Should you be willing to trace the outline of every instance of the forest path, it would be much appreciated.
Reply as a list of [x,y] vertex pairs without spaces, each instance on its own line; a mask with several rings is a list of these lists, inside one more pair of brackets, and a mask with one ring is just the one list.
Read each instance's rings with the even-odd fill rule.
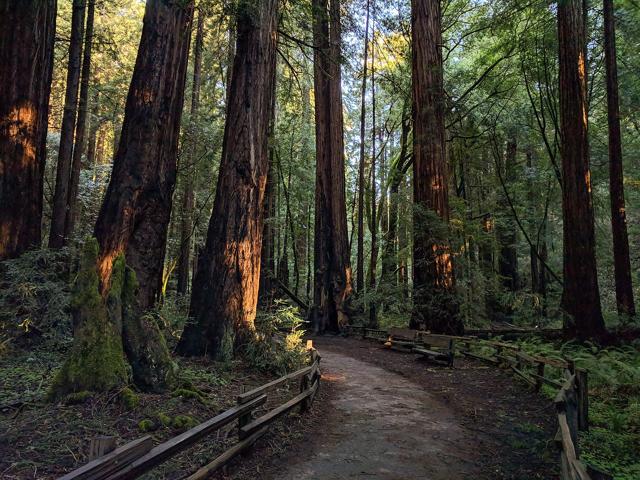
[[330,383],[335,392],[330,398],[329,417],[313,435],[313,445],[305,449],[307,453],[289,459],[286,466],[276,474],[278,479],[398,479],[446,480],[481,477],[473,460],[478,447],[472,434],[462,426],[456,414],[422,387],[398,374],[333,350],[321,350],[323,385]]

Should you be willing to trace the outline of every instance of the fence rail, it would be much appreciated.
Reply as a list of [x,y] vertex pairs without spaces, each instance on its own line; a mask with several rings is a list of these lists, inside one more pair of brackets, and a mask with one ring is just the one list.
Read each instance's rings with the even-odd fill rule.
[[[576,368],[574,360],[542,357],[529,354],[521,350],[519,346],[493,340],[487,340],[469,336],[454,336],[425,334],[424,332],[412,331],[413,339],[407,338],[407,332],[394,338],[393,332],[361,326],[346,325],[345,333],[358,335],[365,339],[384,341],[386,345],[397,343],[403,344],[399,351],[419,353],[421,347],[428,337],[449,338],[455,345],[456,351],[462,355],[484,361],[493,365],[507,368],[531,385],[538,392],[543,384],[560,389],[554,401],[557,413],[558,429],[556,439],[560,452],[561,480],[609,480],[613,478],[608,474],[586,465],[579,460],[578,431],[585,431],[589,429],[588,418],[588,374],[586,370]],[[560,369],[566,381],[562,382],[547,376],[548,368]],[[474,347],[494,350],[490,354],[474,351]]]
[[[199,480],[207,478],[225,465],[236,456],[249,448],[268,431],[270,425],[277,419],[299,405],[302,412],[307,411],[319,388],[321,376],[319,367],[320,357],[315,349],[310,348],[311,365],[237,396],[237,405],[181,434],[153,447],[151,436],[146,436],[135,440],[104,454],[79,468],[59,478],[59,480],[129,480],[137,478],[225,426],[237,420],[239,441],[212,461],[186,478],[190,480]],[[267,401],[267,392],[288,381],[300,378],[300,393],[293,398],[257,418],[253,419],[253,411]]]

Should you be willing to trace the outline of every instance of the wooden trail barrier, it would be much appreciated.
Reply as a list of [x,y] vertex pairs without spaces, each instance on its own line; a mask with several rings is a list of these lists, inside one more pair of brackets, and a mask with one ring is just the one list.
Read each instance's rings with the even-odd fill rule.
[[[582,463],[579,458],[578,431],[585,431],[589,429],[588,418],[588,371],[576,368],[574,360],[542,357],[529,354],[521,350],[519,346],[494,340],[486,340],[468,336],[463,337],[431,334],[427,332],[409,331],[405,329],[393,329],[389,332],[348,325],[345,330],[346,334],[359,334],[364,338],[378,340],[385,336],[385,346],[408,353],[423,353],[425,343],[430,339],[439,338],[443,341],[449,340],[452,358],[455,348],[462,355],[481,360],[496,366],[508,368],[539,392],[544,384],[559,389],[555,402],[557,414],[558,428],[556,439],[560,452],[561,480],[612,480],[610,475]],[[560,369],[566,379],[563,383],[546,375],[550,368]],[[484,348],[484,352],[473,352],[473,347]],[[394,330],[400,331],[394,336]],[[413,341],[408,340],[413,334]],[[492,353],[485,352],[493,349]],[[395,344],[400,348],[393,348]]]
[[[212,461],[186,478],[190,480],[205,479],[227,464],[240,453],[248,449],[262,436],[266,433],[273,422],[299,405],[301,412],[307,411],[319,388],[321,377],[319,365],[321,359],[316,350],[309,344],[311,365],[237,396],[237,405],[181,434],[153,447],[151,437],[147,436],[140,438],[114,449],[114,438],[100,438],[92,440],[91,451],[96,454],[105,453],[81,467],[63,476],[58,480],[128,480],[138,478],[150,470],[190,447],[224,427],[237,420],[239,441]],[[278,386],[295,379],[300,379],[300,393],[283,404],[276,407],[260,417],[253,419],[253,411],[267,402],[267,392]]]

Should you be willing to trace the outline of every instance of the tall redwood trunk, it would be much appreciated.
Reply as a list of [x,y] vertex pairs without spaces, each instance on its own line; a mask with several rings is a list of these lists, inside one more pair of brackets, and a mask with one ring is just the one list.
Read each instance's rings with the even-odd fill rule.
[[96,90],[93,97],[92,102],[91,115],[89,121],[90,126],[89,129],[89,133],[87,141],[86,156],[86,165],[89,167],[93,167],[96,162],[97,145],[98,131],[101,125],[101,122],[99,117],[100,109],[100,96],[99,91]]
[[314,257],[314,306],[312,314],[315,331],[322,332],[328,330],[337,331],[341,325],[348,323],[348,300],[352,292],[352,280],[348,242],[345,193],[343,119],[341,81],[341,45],[340,0],[313,0],[314,69],[316,148],[315,234]]
[[[498,203],[503,216],[498,224],[497,235],[500,249],[498,263],[499,274],[502,282],[503,287],[511,291],[516,291],[518,287],[518,275],[517,252],[516,244],[517,238],[515,221],[509,210],[509,205],[505,192],[501,192]],[[512,185],[515,180],[515,169],[517,149],[516,138],[511,138],[507,142],[504,158],[504,179],[507,186]]]
[[398,228],[400,205],[400,186],[406,174],[406,170],[409,164],[408,147],[410,127],[409,118],[406,106],[404,104],[401,122],[401,133],[399,158],[396,164],[390,171],[389,190],[389,216],[388,227],[385,236],[382,257],[382,261],[381,284],[393,285],[394,287],[398,282],[398,275],[395,273],[400,265],[400,260],[398,256],[396,247],[399,244],[398,239]]
[[78,104],[78,91],[80,79],[82,48],[86,4],[85,0],[73,0],[71,27],[71,34],[68,53],[69,57],[68,63],[64,110],[62,122],[56,174],[56,180],[49,238],[49,248],[59,248],[65,245],[67,241],[65,237],[65,226],[67,215],[68,200],[74,140],[74,134]]
[[91,59],[93,35],[95,6],[95,0],[88,0],[87,14],[82,66],[80,92],[78,107],[78,111],[72,159],[72,167],[69,182],[64,235],[64,239],[68,240],[73,233],[77,217],[77,199],[82,155],[85,148],[85,135],[86,129],[88,108],[89,86],[91,71]]
[[613,0],[603,0],[604,12],[604,44],[608,114],[609,140],[609,163],[611,214],[617,309],[619,314],[635,315],[635,308],[633,292],[625,207],[623,167],[620,121],[615,34],[615,24]]
[[188,139],[188,154],[185,159],[187,164],[182,166],[185,184],[181,212],[180,235],[181,241],[177,272],[177,291],[182,294],[186,294],[190,275],[191,253],[193,226],[193,214],[195,206],[194,181],[197,174],[198,135],[197,124],[201,83],[202,55],[204,32],[204,10],[200,9],[198,15],[193,62],[193,76],[190,115],[191,115]]
[[365,181],[365,165],[366,161],[365,156],[366,104],[367,71],[368,63],[368,50],[369,14],[370,0],[367,1],[364,46],[363,75],[361,87],[360,139],[360,154],[358,170],[357,220],[357,243],[356,266],[356,291],[360,293],[364,292],[364,203]]
[[443,82],[441,15],[440,0],[412,0],[412,76],[414,137],[413,141],[414,205],[414,308],[410,326],[414,328],[425,328],[434,332],[460,334],[463,330],[463,325],[458,313],[458,304],[455,294],[453,263],[448,237],[449,206],[448,201],[448,180],[445,149],[445,100]]
[[235,348],[240,348],[248,337],[253,334],[258,296],[264,215],[263,203],[269,164],[268,146],[269,126],[275,91],[276,51],[279,0],[241,0],[237,12],[237,44],[229,93],[222,156],[213,211],[209,225],[206,246],[200,258],[191,298],[190,315],[195,320],[185,328],[177,348],[181,355],[208,355],[220,359],[229,358]]
[[564,286],[562,298],[562,305],[566,313],[564,329],[567,334],[581,338],[599,336],[605,331],[600,302],[595,253],[594,215],[591,192],[591,182],[589,164],[587,100],[587,75],[585,63],[585,35],[581,0],[565,0],[558,5],[559,80],[562,166],[563,174],[563,227],[564,249]]
[[143,31],[125,109],[125,115],[110,182],[95,228],[95,235],[100,245],[98,264],[103,292],[109,287],[113,260],[121,253],[125,253],[127,263],[136,273],[139,284],[138,299],[140,307],[144,310],[154,305],[160,295],[167,234],[176,170],[177,143],[182,110],[193,3],[179,5],[169,0],[150,0],[146,6]]
[[56,14],[56,0],[5,0],[0,6],[0,238],[0,260],[16,257],[28,249],[40,246],[41,234],[44,163],[46,158],[46,133],[53,60],[53,48]]

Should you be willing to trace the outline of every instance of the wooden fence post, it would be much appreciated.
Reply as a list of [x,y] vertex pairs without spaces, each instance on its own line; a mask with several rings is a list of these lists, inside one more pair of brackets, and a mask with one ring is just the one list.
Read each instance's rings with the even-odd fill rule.
[[[241,435],[241,428],[243,427],[251,421],[253,417],[252,416],[252,412],[251,410],[238,417],[238,433],[240,440],[242,440]],[[242,406],[242,402],[240,398],[238,398],[237,403],[238,407]],[[242,393],[245,393],[246,388],[243,384],[242,389]]]
[[98,436],[90,440],[90,446],[88,459],[93,460],[103,456],[115,450],[116,446],[116,437],[108,436]]
[[580,369],[576,369],[575,373],[576,377],[577,396],[578,408],[578,428],[582,431],[588,431],[589,427],[588,413],[589,409],[588,390],[588,382],[587,371]]
[[537,373],[538,377],[536,378],[535,391],[539,392],[543,384],[543,379],[545,371],[545,365],[542,361],[537,364]]

